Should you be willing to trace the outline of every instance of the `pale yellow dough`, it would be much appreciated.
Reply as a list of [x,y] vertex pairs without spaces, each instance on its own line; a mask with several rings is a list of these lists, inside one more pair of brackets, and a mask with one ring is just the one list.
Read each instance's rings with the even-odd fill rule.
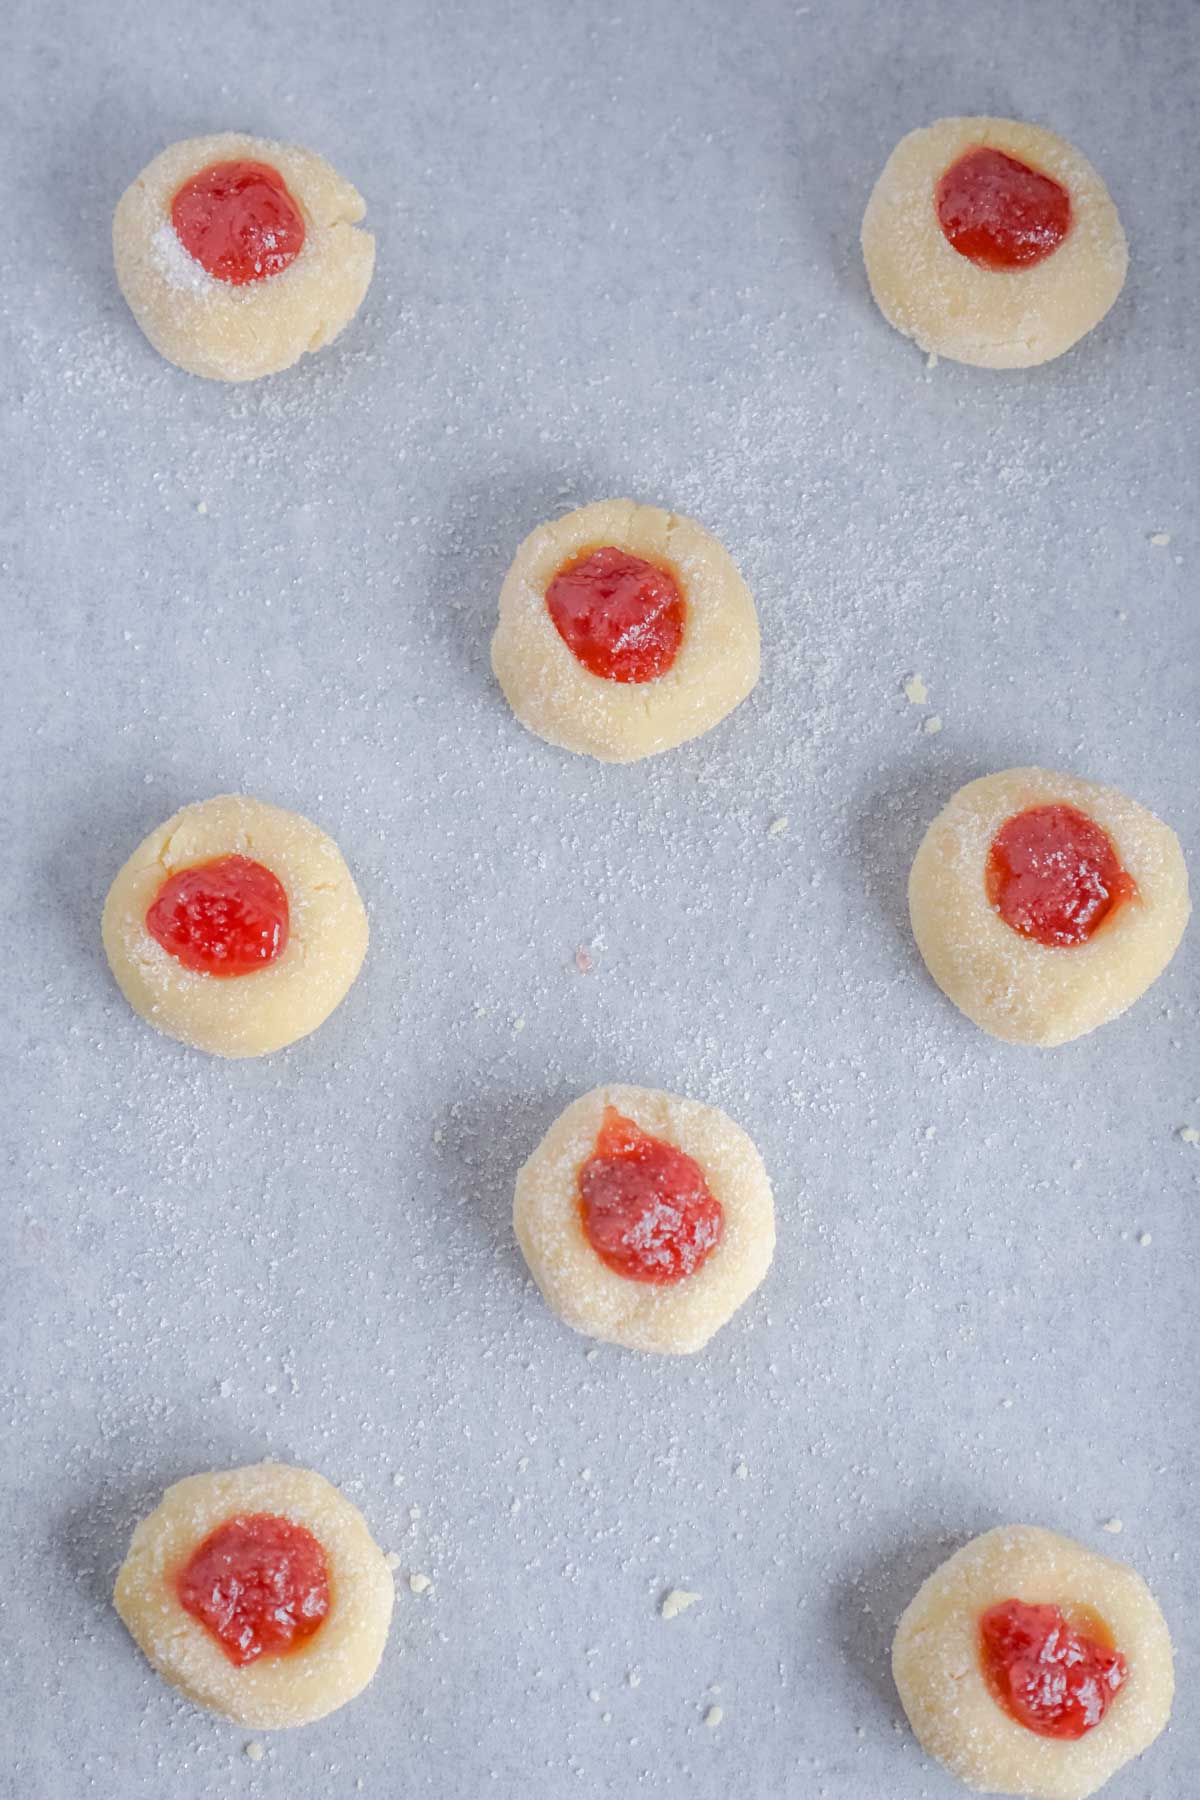
[[[120,198],[113,220],[113,255],[118,283],[134,317],[154,347],[173,364],[201,377],[240,383],[280,371],[335,339],[355,316],[369,286],[374,264],[374,237],[356,226],[366,213],[363,198],[323,158],[306,149],[236,133],[224,133],[175,143],[152,160]],[[182,185],[210,164],[239,159],[258,161],[277,169],[305,220],[305,244],[293,263],[282,272],[238,287],[213,277],[184,248],[172,226],[171,203]]]
[[[710,730],[745,699],[757,682],[760,664],[759,626],[753,599],[730,555],[708,531],[691,519],[624,499],[596,502],[536,528],[521,545],[503,584],[492,648],[492,669],[519,722],[551,744],[608,762],[631,762],[667,750]],[[585,551],[610,545],[669,568],[680,582],[686,609],[684,634],[676,659],[665,675],[650,683],[618,683],[595,675],[580,663],[556,630],[545,603],[546,588],[562,566]]]
[[[394,1598],[393,1577],[360,1512],[327,1479],[310,1470],[263,1462],[239,1469],[195,1475],[170,1486],[156,1509],[137,1526],[114,1588],[114,1606],[138,1645],[159,1674],[191,1700],[242,1726],[257,1729],[279,1729],[312,1723],[356,1697],[376,1674],[386,1642]],[[324,1548],[328,1570],[331,1608],[317,1631],[289,1653],[237,1667],[230,1661],[211,1632],[180,1605],[175,1586],[176,1573],[212,1531],[236,1515],[275,1514],[308,1529]]]
[[[1117,211],[1098,172],[1072,144],[1042,127],[1004,118],[947,118],[905,136],[889,158],[869,199],[862,227],[862,246],[872,293],[887,320],[926,351],[960,362],[993,369],[1037,365],[1062,354],[1103,319],[1122,289],[1128,262],[1126,239]],[[997,270],[983,269],[953,249],[942,230],[935,209],[935,190],[942,173],[966,151],[979,146],[995,148],[1051,176],[1069,191],[1072,210],[1072,226],[1056,251],[1027,269]]]
[[[183,808],[139,845],[112,883],[103,911],[102,937],[113,976],[135,1011],[156,1029],[195,1048],[229,1058],[260,1056],[287,1046],[316,1029],[343,999],[361,968],[368,941],[367,917],[351,875],[335,843],[308,819],[245,796],[224,795]],[[242,976],[220,978],[187,969],[149,934],[144,918],[165,879],[177,871],[230,853],[250,857],[271,869],[286,891],[289,905],[289,939],[283,954],[264,968]]]
[[[1190,913],[1187,872],[1178,838],[1160,819],[1119,792],[1071,775],[1020,767],[980,778],[959,789],[931,824],[916,854],[909,881],[910,916],[916,941],[933,980],[966,1016],[997,1038],[1050,1048],[1080,1037],[1126,1011],[1163,972],[1179,944]],[[1005,925],[986,897],[985,872],[990,846],[1001,824],[1028,807],[1057,803],[1071,805],[1093,819],[1107,834],[1138,892],[1115,909],[1087,942],[1072,946],[1044,946]]]
[[[1133,1570],[1048,1530],[1020,1525],[994,1529],[966,1544],[926,1581],[901,1617],[893,1645],[893,1673],[904,1709],[921,1746],[971,1788],[981,1792],[1043,1800],[1084,1800],[1154,1741],[1169,1720],[1174,1690],[1172,1647],[1166,1622],[1147,1586]],[[1070,1620],[1072,1609],[1086,1608],[1103,1622],[1128,1665],[1128,1675],[1099,1724],[1075,1742],[1042,1737],[1020,1724],[993,1698],[983,1674],[979,1652],[979,1619],[990,1607],[1008,1599],[1059,1606]]]
[[[643,1351],[682,1354],[699,1351],[763,1280],[772,1259],[775,1241],[772,1189],[762,1160],[750,1137],[721,1110],[661,1091],[607,1084],[575,1100],[559,1117],[517,1175],[513,1213],[515,1233],[530,1270],[547,1303],[567,1324],[588,1336]],[[628,1280],[611,1269],[592,1250],[583,1228],[578,1185],[579,1169],[591,1154],[608,1104],[651,1135],[676,1145],[697,1162],[724,1213],[722,1240],[694,1274],[669,1287]]]

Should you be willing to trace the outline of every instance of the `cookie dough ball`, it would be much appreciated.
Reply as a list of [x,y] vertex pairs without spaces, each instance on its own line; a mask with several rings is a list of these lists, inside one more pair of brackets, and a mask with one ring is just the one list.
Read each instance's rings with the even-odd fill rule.
[[118,284],[144,334],[165,358],[191,374],[238,383],[283,370],[335,339],[354,317],[367,291],[374,265],[374,238],[356,226],[366,211],[361,195],[319,156],[305,149],[233,132],[182,141],[161,152],[139,175],[118,202],[113,223],[113,253]]
[[1142,1579],[1129,1568],[1054,1533],[1030,1526],[1006,1526],[987,1532],[958,1551],[926,1581],[901,1617],[893,1645],[893,1674],[906,1713],[921,1746],[973,1790],[1038,1800],[1084,1800],[1154,1741],[1169,1720],[1174,1686],[1171,1640],[1163,1615]]
[[156,1029],[193,1047],[230,1058],[258,1056],[283,1048],[315,1030],[343,999],[361,968],[368,941],[367,917],[351,875],[335,843],[306,818],[243,796],[225,795],[185,807],[146,838],[119,872],[109,892],[102,917],[103,942],[112,972],[133,1009]]
[[931,824],[917,852],[909,882],[910,917],[918,947],[935,982],[966,1016],[997,1038],[1049,1048],[1083,1036],[1126,1010],[1163,972],[1179,944],[1190,912],[1186,866],[1176,835],[1149,811],[1117,791],[1070,775],[1020,767],[975,780],[958,791]]
[[754,602],[729,554],[701,525],[679,515],[625,500],[596,502],[537,528],[521,545],[502,587],[491,661],[501,688],[520,722],[548,743],[609,762],[631,762],[669,749],[711,730],[749,694],[759,677],[759,630]]
[[156,1509],[138,1525],[115,1585],[114,1606],[137,1643],[159,1674],[193,1701],[247,1728],[278,1729],[311,1723],[354,1699],[372,1679],[383,1655],[393,1604],[393,1577],[360,1512],[322,1476],[306,1469],[263,1463],[229,1471],[198,1474],[169,1487]]
[[995,369],[1041,364],[1062,354],[1103,319],[1123,287],[1128,259],[1125,236],[1115,207],[1097,171],[1072,145],[1046,129],[1006,118],[949,118],[908,134],[893,151],[870,197],[862,227],[862,246],[872,292],[887,321],[926,350],[959,362]]
[[772,1259],[775,1237],[772,1191],[761,1157],[748,1135],[719,1109],[659,1091],[616,1085],[597,1088],[574,1102],[561,1114],[517,1176],[513,1226],[530,1271],[549,1305],[565,1322],[586,1335],[639,1350],[679,1354],[699,1351],[762,1281]]

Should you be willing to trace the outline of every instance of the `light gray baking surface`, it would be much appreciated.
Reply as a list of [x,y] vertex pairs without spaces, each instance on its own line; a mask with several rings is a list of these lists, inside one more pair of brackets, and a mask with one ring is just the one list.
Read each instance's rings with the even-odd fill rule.
[[[1200,1116],[1198,935],[1125,1019],[1056,1054],[999,1046],[963,1021],[926,978],[906,926],[904,879],[923,826],[961,780],[1025,760],[1118,783],[1198,844],[1195,475],[1199,272],[1194,217],[1199,15],[1191,4],[704,4],[149,5],[21,7],[6,29],[10,284],[3,312],[6,887],[5,1401],[2,1793],[54,1797],[292,1795],[947,1800],[958,1791],[905,1730],[886,1667],[892,1623],[922,1577],[977,1529],[1029,1519],[1130,1559],[1162,1599],[1180,1651],[1181,1693],[1170,1734],[1109,1790],[1126,1800],[1192,1797],[1197,1763],[1196,1225],[1200,1156],[1176,1131]],[[386,1661],[357,1704],[246,1759],[244,1733],[183,1705],[143,1664],[107,1601],[130,1529],[173,1478],[268,1455],[317,1466],[359,1502],[383,1546],[435,1585],[417,1600],[401,1577]],[[707,739],[640,768],[610,769],[553,751],[519,729],[489,677],[488,646],[499,582],[519,539],[548,514],[624,492],[698,515],[730,546],[760,601],[765,674],[751,701]],[[764,1288],[700,1358],[675,1363],[589,1346],[550,1317],[527,1278],[508,1225],[513,1174],[562,1103],[604,1078],[660,1085],[723,1104],[755,1135],[777,1185],[779,1252]],[[1058,364],[1008,376],[925,362],[871,307],[856,242],[868,188],[901,133],[942,114],[975,110],[1047,121],[1097,161],[1130,229],[1132,274],[1110,319]],[[282,1057],[224,1066],[152,1034],[109,979],[97,930],[106,885],[139,838],[182,803],[232,788],[301,810],[337,836],[372,914],[364,975],[326,1028]],[[339,345],[281,377],[238,390],[181,375],[143,342],[112,283],[108,220],[123,185],[169,140],[232,127],[323,150],[367,195],[380,258],[367,307]],[[675,1583],[704,1598],[671,1624],[656,1609]],[[929,684],[924,710],[900,691],[914,670]]]

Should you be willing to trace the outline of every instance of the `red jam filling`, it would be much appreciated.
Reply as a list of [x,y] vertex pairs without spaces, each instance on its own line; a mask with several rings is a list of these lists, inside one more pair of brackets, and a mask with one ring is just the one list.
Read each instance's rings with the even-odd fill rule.
[[644,683],[658,679],[669,671],[679,651],[685,627],[685,600],[676,578],[666,569],[612,546],[602,546],[578,557],[559,570],[546,589],[546,605],[556,629],[574,655],[592,674],[620,683]]
[[1003,823],[990,847],[985,876],[988,899],[1005,923],[1021,935],[1047,946],[1073,946],[1086,942],[1120,904],[1136,892],[1136,884],[1122,866],[1110,839],[1098,824],[1076,808],[1062,803],[1031,807]]
[[977,265],[990,270],[1009,270],[1033,266],[1054,252],[1065,239],[1071,224],[1071,203],[1068,191],[1053,178],[994,148],[980,146],[967,151],[944,171],[936,187],[935,202],[940,227],[953,249]]
[[995,1698],[1018,1723],[1040,1736],[1076,1740],[1099,1724],[1111,1700],[1128,1676],[1127,1663],[1115,1648],[1098,1620],[1092,1621],[1099,1636],[1072,1628],[1057,1605],[1031,1605],[1011,1598],[991,1608],[980,1619],[981,1651],[985,1676]]
[[286,892],[274,873],[260,863],[239,855],[229,855],[189,867],[166,878],[146,914],[146,928],[159,944],[188,969],[222,978],[247,975],[275,961],[286,948],[289,934],[289,907]]
[[179,1603],[217,1638],[227,1659],[240,1668],[264,1656],[279,1656],[293,1650],[319,1629],[330,1607],[329,1574],[322,1544],[305,1528],[275,1514],[236,1516],[217,1528],[204,1540],[175,1577]]
[[212,163],[179,188],[172,203],[172,222],[183,247],[212,277],[238,287],[282,272],[297,258],[305,241],[305,221],[277,169],[249,159]]
[[695,1273],[720,1241],[724,1225],[721,1206],[710,1191],[700,1166],[676,1146],[649,1135],[611,1106],[606,1107],[593,1152],[580,1169],[578,1179],[585,1235],[604,1264],[627,1279],[658,1285],[674,1284]]

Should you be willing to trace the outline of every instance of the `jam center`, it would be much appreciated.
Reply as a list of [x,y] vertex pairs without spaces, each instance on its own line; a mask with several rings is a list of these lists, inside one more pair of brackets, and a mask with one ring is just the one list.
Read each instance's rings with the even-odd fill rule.
[[1107,1637],[1099,1620],[1094,1621],[1098,1636],[1073,1628],[1057,1605],[1031,1605],[1012,1598],[989,1609],[980,1620],[981,1654],[985,1676],[994,1697],[1017,1722],[1039,1736],[1078,1740],[1099,1723],[1112,1699],[1127,1678],[1127,1663]]
[[590,1245],[607,1266],[628,1279],[662,1285],[677,1283],[696,1272],[720,1241],[723,1229],[723,1210],[709,1188],[699,1165],[678,1147],[647,1134],[613,1107],[607,1105],[593,1151],[580,1169],[578,1180],[584,1229]]
[[234,160],[212,164],[187,181],[175,194],[171,209],[173,226],[185,250],[214,278],[238,287],[282,272],[295,260],[304,245],[306,232],[303,217],[278,171],[266,164],[247,160]]
[[229,855],[191,866],[166,878],[146,913],[146,928],[159,944],[189,970],[224,978],[247,975],[268,965],[282,955],[289,938],[289,906],[286,892],[276,876],[266,866],[240,855]]
[[226,1657],[239,1668],[264,1656],[280,1656],[294,1649],[319,1629],[330,1607],[328,1566],[322,1544],[304,1527],[276,1514],[253,1514],[234,1517],[214,1530],[199,1546],[176,1576],[179,1603],[217,1638]]
[[1136,893],[1136,884],[1122,866],[1112,842],[1098,824],[1076,808],[1062,803],[1031,807],[1007,820],[996,834],[989,851],[984,882],[990,904],[1011,929],[1046,946],[1075,946],[1087,941],[1119,905]]
[[980,267],[993,271],[1031,267],[1053,253],[1065,239],[1071,224],[1071,203],[1068,191],[1053,178],[994,148],[979,146],[966,152],[947,168],[936,185],[935,202],[940,227],[953,249]]
[[666,569],[610,545],[587,552],[560,568],[546,589],[546,604],[553,624],[576,658],[593,674],[619,683],[644,683],[658,679],[669,671],[682,644],[686,611],[684,598],[676,578]]

